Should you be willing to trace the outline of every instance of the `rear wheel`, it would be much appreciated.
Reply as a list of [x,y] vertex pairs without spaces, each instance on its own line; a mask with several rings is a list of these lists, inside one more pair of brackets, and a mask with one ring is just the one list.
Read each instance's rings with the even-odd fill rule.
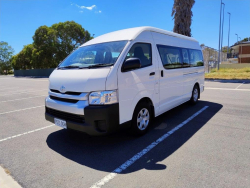
[[198,100],[199,96],[199,89],[197,85],[195,85],[193,89],[192,94],[190,101],[191,104],[196,104]]
[[131,134],[136,135],[144,135],[147,131],[150,125],[152,117],[151,108],[150,104],[149,104],[146,102],[142,102],[138,104],[135,109],[134,112],[131,124],[131,128],[130,130]]

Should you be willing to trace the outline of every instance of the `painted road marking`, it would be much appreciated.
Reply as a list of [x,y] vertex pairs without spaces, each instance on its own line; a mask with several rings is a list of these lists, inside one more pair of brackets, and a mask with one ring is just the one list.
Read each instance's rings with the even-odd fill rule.
[[[1,79],[7,79],[12,80],[10,79],[15,80],[25,80],[38,81],[49,81],[47,77],[47,80],[46,78],[42,78],[39,80],[32,78],[27,78],[23,79],[25,78],[10,77],[11,78],[0,78]],[[39,79],[39,78],[38,77],[38,79]]]
[[14,88],[16,89],[20,87],[13,87],[6,88],[0,87],[1,88],[0,91],[5,90],[7,90],[11,89],[12,90]]
[[1,142],[12,139],[18,137],[28,134],[39,131],[44,129],[49,128],[55,125],[53,124],[48,126],[47,126],[37,129],[30,131],[20,134],[5,138],[0,140],[0,142]]
[[29,93],[36,92],[43,91],[47,90],[48,92],[48,89],[44,89],[42,90],[34,90],[22,92],[16,92],[8,94],[0,95],[1,96],[13,95],[18,94]]
[[237,87],[234,89],[237,89],[242,85],[246,83],[244,82]]
[[41,105],[43,106],[38,106],[34,107],[21,109],[7,112],[0,113],[0,115],[8,114],[11,113],[21,111],[28,110],[41,107],[44,107],[46,105]]
[[238,89],[224,88],[215,88],[209,87],[205,87],[205,91],[206,89],[217,90],[224,90],[237,91],[250,91],[250,89]]
[[8,100],[4,101],[0,101],[0,103],[9,102],[20,100],[30,99],[31,98],[36,98],[44,96],[43,97],[48,96],[46,95],[40,95],[38,96],[30,97],[18,99]]
[[152,143],[140,152],[135,155],[130,159],[124,163],[119,167],[99,181],[90,187],[93,188],[100,188],[114,178],[123,171],[125,170],[144,155],[147,153],[156,146],[172,134],[179,129],[189,122],[201,113],[209,107],[207,105],[200,110],[194,114],[186,120],[165,134],[157,140],[156,141]]

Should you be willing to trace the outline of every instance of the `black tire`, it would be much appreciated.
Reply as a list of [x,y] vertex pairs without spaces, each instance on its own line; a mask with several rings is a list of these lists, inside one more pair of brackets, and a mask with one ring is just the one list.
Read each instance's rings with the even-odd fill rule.
[[[149,103],[145,102],[140,102],[136,107],[134,111],[132,120],[131,125],[130,132],[132,135],[139,136],[143,135],[147,132],[152,120],[152,114],[151,105]],[[141,121],[143,123],[138,123],[137,120],[138,118],[142,118]],[[143,112],[144,113],[146,114],[144,115],[140,117],[140,116]],[[148,118],[148,123],[147,121]],[[140,127],[142,128],[139,128]]]
[[195,85],[193,89],[191,99],[190,97],[190,102],[193,106],[194,105],[198,102],[199,96],[200,92],[199,94],[199,89],[197,85]]

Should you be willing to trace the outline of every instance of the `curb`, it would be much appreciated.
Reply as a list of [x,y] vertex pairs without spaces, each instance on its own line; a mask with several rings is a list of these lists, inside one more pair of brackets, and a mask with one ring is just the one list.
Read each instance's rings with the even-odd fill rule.
[[0,184],[1,188],[21,188],[21,186],[10,176],[12,175],[7,174],[5,169],[3,169],[0,165]]

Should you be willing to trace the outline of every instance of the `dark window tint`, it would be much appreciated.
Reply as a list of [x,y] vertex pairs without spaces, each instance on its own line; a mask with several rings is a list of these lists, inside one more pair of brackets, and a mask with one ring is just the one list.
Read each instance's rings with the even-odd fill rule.
[[140,59],[141,63],[141,67],[144,67],[152,65],[152,59],[151,44],[145,43],[135,43],[131,48],[126,57],[126,59],[130,58],[134,58],[135,57]]
[[203,60],[202,54],[200,50],[193,50],[189,49],[188,52],[189,50],[189,54],[190,66],[194,67],[192,66],[202,66],[204,65]]
[[186,49],[182,49],[182,53],[183,63],[183,67],[189,67],[190,66],[189,61],[189,57],[188,50]]
[[181,53],[179,48],[167,46],[157,45],[160,56],[164,67],[167,69],[182,68],[181,57]]

